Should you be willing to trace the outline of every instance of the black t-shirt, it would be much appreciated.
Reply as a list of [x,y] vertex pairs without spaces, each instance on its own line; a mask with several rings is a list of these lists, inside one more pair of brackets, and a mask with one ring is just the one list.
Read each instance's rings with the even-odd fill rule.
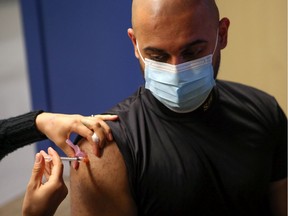
[[127,168],[131,190],[138,208],[139,215],[194,215],[198,216],[219,215],[242,215],[269,215],[267,196],[269,183],[286,177],[287,141],[287,119],[274,98],[256,89],[239,84],[223,81],[218,81],[208,104],[191,113],[183,114],[176,113],[171,111],[154,98],[150,91],[142,87],[133,95],[107,112],[119,115],[119,122],[107,122],[112,130],[114,138],[123,156]]

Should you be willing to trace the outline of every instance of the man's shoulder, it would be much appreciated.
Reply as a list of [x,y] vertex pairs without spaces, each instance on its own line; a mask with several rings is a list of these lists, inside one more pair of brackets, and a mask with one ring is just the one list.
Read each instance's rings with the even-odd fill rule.
[[262,119],[265,116],[271,119],[277,119],[279,115],[283,113],[278,103],[274,97],[267,93],[254,87],[249,86],[247,85],[234,82],[218,80],[217,83],[217,87],[219,94],[220,103],[224,106],[235,111],[243,113],[247,112]]
[[238,98],[236,99],[244,101],[246,100],[250,100],[256,102],[270,102],[274,103],[276,102],[275,98],[266,92],[264,92],[264,91],[251,86],[231,81],[217,80],[217,87],[220,93],[223,97]]
[[139,105],[141,102],[141,98],[144,91],[144,89],[142,85],[141,87],[139,87],[137,91],[122,101],[117,104],[113,107],[109,109],[106,113],[113,114],[126,113],[124,112],[132,111],[130,110],[134,107],[140,106]]

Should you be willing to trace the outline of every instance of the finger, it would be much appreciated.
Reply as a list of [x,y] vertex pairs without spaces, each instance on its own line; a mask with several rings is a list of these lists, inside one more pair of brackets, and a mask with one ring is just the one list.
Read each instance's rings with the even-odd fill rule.
[[[104,130],[104,132],[108,141],[113,141],[113,137],[112,132],[110,128],[106,122],[104,121],[102,121],[101,124],[101,126]],[[101,149],[103,146],[100,146]]]
[[[88,122],[90,121],[89,126],[89,127],[93,132],[92,136],[90,137],[86,137],[87,140],[91,140],[90,139],[95,143],[98,144],[95,146],[97,150],[99,148],[99,144],[103,141],[104,138],[105,140],[105,134],[101,134],[101,136],[99,133],[104,133],[102,129],[101,123],[100,123],[102,120],[95,118],[91,119],[89,119]],[[97,132],[98,134],[96,134]],[[97,135],[99,134],[99,136]]]
[[53,167],[51,171],[51,176],[52,174],[53,178],[60,179],[62,179],[63,171],[63,164],[60,158],[60,157],[56,151],[51,147],[49,147],[48,150],[49,155],[53,158],[52,159]]
[[[93,154],[97,156],[97,154],[98,150],[96,149],[99,149],[98,145],[100,141],[99,136],[98,139],[92,138],[94,133],[92,130],[88,129],[88,123],[90,126],[90,123],[89,122],[85,122],[86,126],[85,127],[83,123],[83,125],[79,125],[75,131],[77,133],[88,140],[88,141],[92,146],[92,148]],[[97,125],[100,127],[101,127],[101,125]],[[91,125],[90,127],[92,128]]]
[[118,116],[116,115],[94,115],[96,116],[92,116],[100,119],[104,121],[99,122],[104,129],[106,135],[108,140],[111,141],[113,141],[113,138],[111,130],[107,123],[105,121],[110,120],[110,121],[114,121],[118,119]]
[[[40,153],[44,158],[49,158],[50,156],[43,150],[41,150]],[[46,160],[46,162],[49,162],[49,160]]]
[[[75,127],[71,130],[75,133],[76,133],[85,138],[93,145],[97,144],[97,142],[94,142],[94,140],[92,138],[94,131],[93,133],[93,128],[92,124],[94,124],[94,121],[91,121],[90,123],[89,118],[91,117],[86,117],[80,120],[82,124],[77,125],[77,127]],[[101,127],[101,125],[99,123],[97,127]],[[97,141],[96,139],[95,141]]]
[[92,132],[93,135],[91,137],[90,135],[86,137],[85,137],[91,145],[92,147],[92,153],[98,157],[100,156],[99,154],[100,150],[99,146],[100,140],[96,134]]
[[[88,122],[90,121],[89,126],[89,128],[95,132],[99,130],[99,128],[102,128],[106,138],[109,140],[112,135],[110,128],[102,119],[98,118],[92,118],[94,119],[89,119]],[[100,140],[102,141],[101,138]]]
[[[96,133],[93,133],[92,137],[91,137],[93,144],[92,142],[92,146],[93,154],[97,156],[98,157],[100,157],[100,153],[101,149],[99,147],[100,140]],[[88,142],[90,138],[88,136],[87,140],[88,138]]]
[[108,120],[113,121],[118,119],[118,116],[116,115],[93,115],[93,117],[95,117],[99,118],[103,120]]
[[103,126],[104,130],[106,136],[109,141],[112,141],[113,139],[112,133],[110,128],[106,122],[103,120],[117,120],[118,118],[118,116],[116,115],[96,115],[96,116],[85,118],[84,117],[81,121],[85,126],[94,131],[101,126],[102,128]]
[[98,158],[99,157],[101,156],[101,152],[103,147],[107,141],[106,136],[104,132],[104,128],[101,127],[96,129],[95,128],[93,136],[91,138],[97,139],[99,140],[97,144],[96,146],[95,144],[96,149],[95,147],[95,154]]
[[81,119],[81,123],[85,126],[91,130],[95,129],[93,128],[101,127],[100,121],[101,123],[103,120],[99,118],[93,117],[85,117]]
[[33,187],[38,187],[40,186],[42,182],[42,178],[44,170],[44,159],[42,155],[38,153],[35,156],[35,160],[34,165],[32,171],[32,173],[29,181],[29,185]]
[[[100,158],[101,154],[101,150],[104,146],[106,142],[106,139],[109,140],[113,139],[111,131],[108,125],[101,119],[97,117],[89,117],[87,118],[83,118],[81,121],[86,127],[94,131],[94,133],[91,137],[90,135],[85,137],[89,142],[90,143],[92,144],[93,154]],[[111,117],[110,115],[107,117],[111,118],[110,117],[114,119],[118,118],[117,116],[113,116]],[[97,144],[96,145],[94,144],[93,143],[93,142]],[[101,126],[104,125],[104,127]]]
[[[52,162],[48,160],[45,160],[44,173],[46,180],[47,181],[48,181],[51,174],[52,164]],[[42,156],[42,157],[46,158],[50,158],[50,157],[45,151],[41,150],[40,153]]]
[[[89,118],[83,119],[82,123],[88,128],[94,131],[94,133],[91,138],[90,136],[84,137],[90,142],[91,140],[98,144],[97,148],[103,148],[105,142],[105,138],[108,140],[110,140],[112,136],[111,130],[110,129],[108,125],[101,119],[94,117],[96,118]],[[98,139],[93,139],[93,136],[96,132]],[[101,126],[103,125],[104,127]]]
[[62,162],[59,155],[58,154],[52,147],[49,147],[48,150],[48,152],[52,159],[53,165],[55,166],[60,164],[61,166]]
[[[66,139],[62,141],[61,140],[61,144],[55,144],[60,148],[61,148],[62,151],[69,157],[73,157],[75,156],[75,152],[74,152],[73,148],[72,148],[68,145],[67,144],[65,141],[66,141]],[[92,131],[91,133],[93,134]]]
[[[85,121],[85,119],[81,120],[81,123],[83,124],[79,124],[77,127],[73,128],[73,132],[78,134],[87,139],[87,138],[91,138],[93,134],[93,129],[92,124],[89,120],[89,119],[88,117]],[[100,127],[101,127],[101,125],[97,125]],[[92,139],[89,140],[93,141]]]

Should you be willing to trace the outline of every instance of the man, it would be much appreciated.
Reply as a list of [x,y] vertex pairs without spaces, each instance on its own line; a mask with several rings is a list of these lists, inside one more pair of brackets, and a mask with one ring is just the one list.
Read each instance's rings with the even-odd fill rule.
[[[239,84],[216,80],[220,62],[220,51],[226,47],[229,21],[226,17],[220,20],[218,10],[214,0],[134,0],[132,4],[132,29],[127,30],[134,47],[135,55],[139,60],[145,79],[145,88],[141,87],[136,93],[108,112],[119,116],[119,122],[108,122],[115,140],[106,145],[104,153],[100,159],[89,153],[90,166],[81,164],[78,170],[71,170],[71,199],[73,215],[223,215],[286,215],[286,156],[286,137],[287,121],[285,115],[272,97],[258,90]],[[90,147],[86,141],[82,140],[78,143],[84,151],[89,152]]]

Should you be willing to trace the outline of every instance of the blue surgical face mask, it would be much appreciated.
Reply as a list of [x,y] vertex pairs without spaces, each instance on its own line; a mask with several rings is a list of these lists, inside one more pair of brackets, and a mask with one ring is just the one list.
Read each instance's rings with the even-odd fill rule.
[[217,46],[218,36],[218,30],[217,33],[216,44],[213,53],[201,58],[176,65],[154,61],[146,58],[144,59],[140,51],[137,43],[137,47],[139,54],[145,65],[145,88],[149,89],[154,96],[156,98],[163,104],[171,110],[180,113],[185,113],[193,111],[202,105],[208,97],[215,84],[213,67],[212,63],[212,59]]

